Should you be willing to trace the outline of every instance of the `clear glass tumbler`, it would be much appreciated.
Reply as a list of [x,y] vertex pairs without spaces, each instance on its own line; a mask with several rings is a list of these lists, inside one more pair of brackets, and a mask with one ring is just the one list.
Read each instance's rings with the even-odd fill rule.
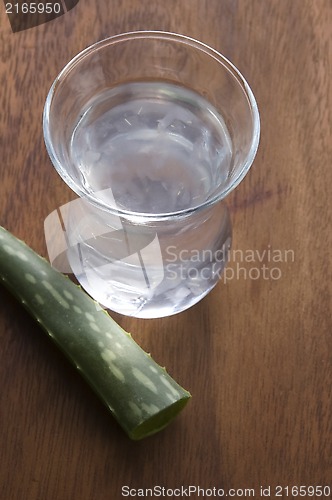
[[162,317],[183,311],[199,301],[215,286],[222,274],[231,242],[231,224],[227,207],[223,200],[242,180],[253,162],[258,146],[260,129],[259,114],[253,93],[239,71],[223,56],[203,43],[178,34],[148,31],[122,34],[101,41],[86,49],[69,62],[53,83],[47,98],[44,111],[44,138],[49,155],[58,173],[79,198],[60,209],[65,229],[68,258],[73,272],[85,290],[103,306],[123,314],[145,318]]

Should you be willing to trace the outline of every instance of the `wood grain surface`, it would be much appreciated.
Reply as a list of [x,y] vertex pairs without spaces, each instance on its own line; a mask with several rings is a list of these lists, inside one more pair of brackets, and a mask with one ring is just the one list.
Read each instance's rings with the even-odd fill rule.
[[[192,401],[168,429],[139,443],[131,442],[71,366],[9,294],[0,287],[0,500],[115,500],[123,498],[122,485],[135,489],[162,486],[169,489],[192,485],[203,488],[255,490],[254,498],[260,498],[260,486],[271,487],[271,498],[276,498],[275,486],[312,485],[332,485],[332,285],[331,52],[332,2],[328,0],[80,0],[77,6],[56,20],[13,34],[2,2],[0,6],[0,223],[46,257],[42,221],[53,210],[70,199],[71,194],[52,167],[44,147],[41,116],[45,99],[54,77],[77,52],[99,39],[126,31],[158,29],[177,32],[202,40],[228,57],[246,77],[254,91],[260,109],[262,133],[259,151],[250,173],[228,199],[234,225],[234,249],[240,250],[231,262],[227,277],[201,303],[180,315],[158,320],[141,320],[112,315],[160,364],[165,365],[177,381],[192,392]],[[269,270],[263,277],[262,264]]]

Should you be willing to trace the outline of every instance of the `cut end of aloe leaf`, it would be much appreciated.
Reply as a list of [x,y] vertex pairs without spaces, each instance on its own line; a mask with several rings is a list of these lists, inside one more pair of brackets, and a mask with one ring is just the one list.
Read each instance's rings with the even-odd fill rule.
[[180,400],[172,404],[153,416],[145,420],[134,429],[128,433],[129,437],[134,440],[140,440],[147,437],[155,434],[162,430],[169,425],[169,424],[186,405],[191,397],[190,393],[187,393],[187,396]]
[[24,243],[0,226],[0,280],[29,312],[52,339],[63,351],[105,404],[130,438],[138,440],[156,433],[168,425],[186,404],[191,396],[172,377],[138,346],[129,334],[125,331],[79,287],[68,278],[50,266],[48,262],[37,254]]

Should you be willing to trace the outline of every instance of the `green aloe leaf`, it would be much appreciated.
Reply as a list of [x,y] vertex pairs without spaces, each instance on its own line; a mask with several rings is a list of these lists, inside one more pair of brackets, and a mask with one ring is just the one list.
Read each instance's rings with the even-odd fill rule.
[[51,267],[49,263],[16,237],[0,226],[0,280],[31,314],[57,345],[61,348],[109,409],[129,437],[136,440],[153,434],[164,428],[181,410],[189,400],[190,394],[185,390],[136,343],[129,334],[125,331],[79,287],[66,276]]

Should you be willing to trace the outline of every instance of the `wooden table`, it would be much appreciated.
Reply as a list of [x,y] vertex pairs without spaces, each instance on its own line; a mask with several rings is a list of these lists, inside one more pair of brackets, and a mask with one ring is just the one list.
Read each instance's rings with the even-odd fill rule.
[[[183,314],[159,320],[141,320],[113,315],[158,362],[166,366],[174,378],[192,392],[192,400],[181,414],[165,431],[140,442],[131,442],[73,368],[6,290],[0,288],[0,500],[114,500],[124,498],[123,485],[137,490],[165,486],[165,495],[189,485],[230,494],[241,488],[235,495],[262,498],[260,487],[269,488],[271,498],[292,497],[291,486],[332,486],[332,323],[331,110],[331,47],[332,5],[330,0],[141,0],[105,1],[81,0],[72,10],[48,23],[13,33],[1,3],[0,50],[0,142],[1,146],[0,223],[46,257],[43,229],[44,218],[62,203],[69,191],[50,164],[43,142],[41,117],[47,90],[62,67],[80,50],[104,37],[131,30],[154,29],[178,32],[199,39],[219,50],[243,72],[253,89],[260,107],[262,132],[259,151],[250,173],[228,199],[234,226],[233,249],[239,250],[230,265],[228,276],[200,303]],[[308,499],[310,490],[302,490]]]

